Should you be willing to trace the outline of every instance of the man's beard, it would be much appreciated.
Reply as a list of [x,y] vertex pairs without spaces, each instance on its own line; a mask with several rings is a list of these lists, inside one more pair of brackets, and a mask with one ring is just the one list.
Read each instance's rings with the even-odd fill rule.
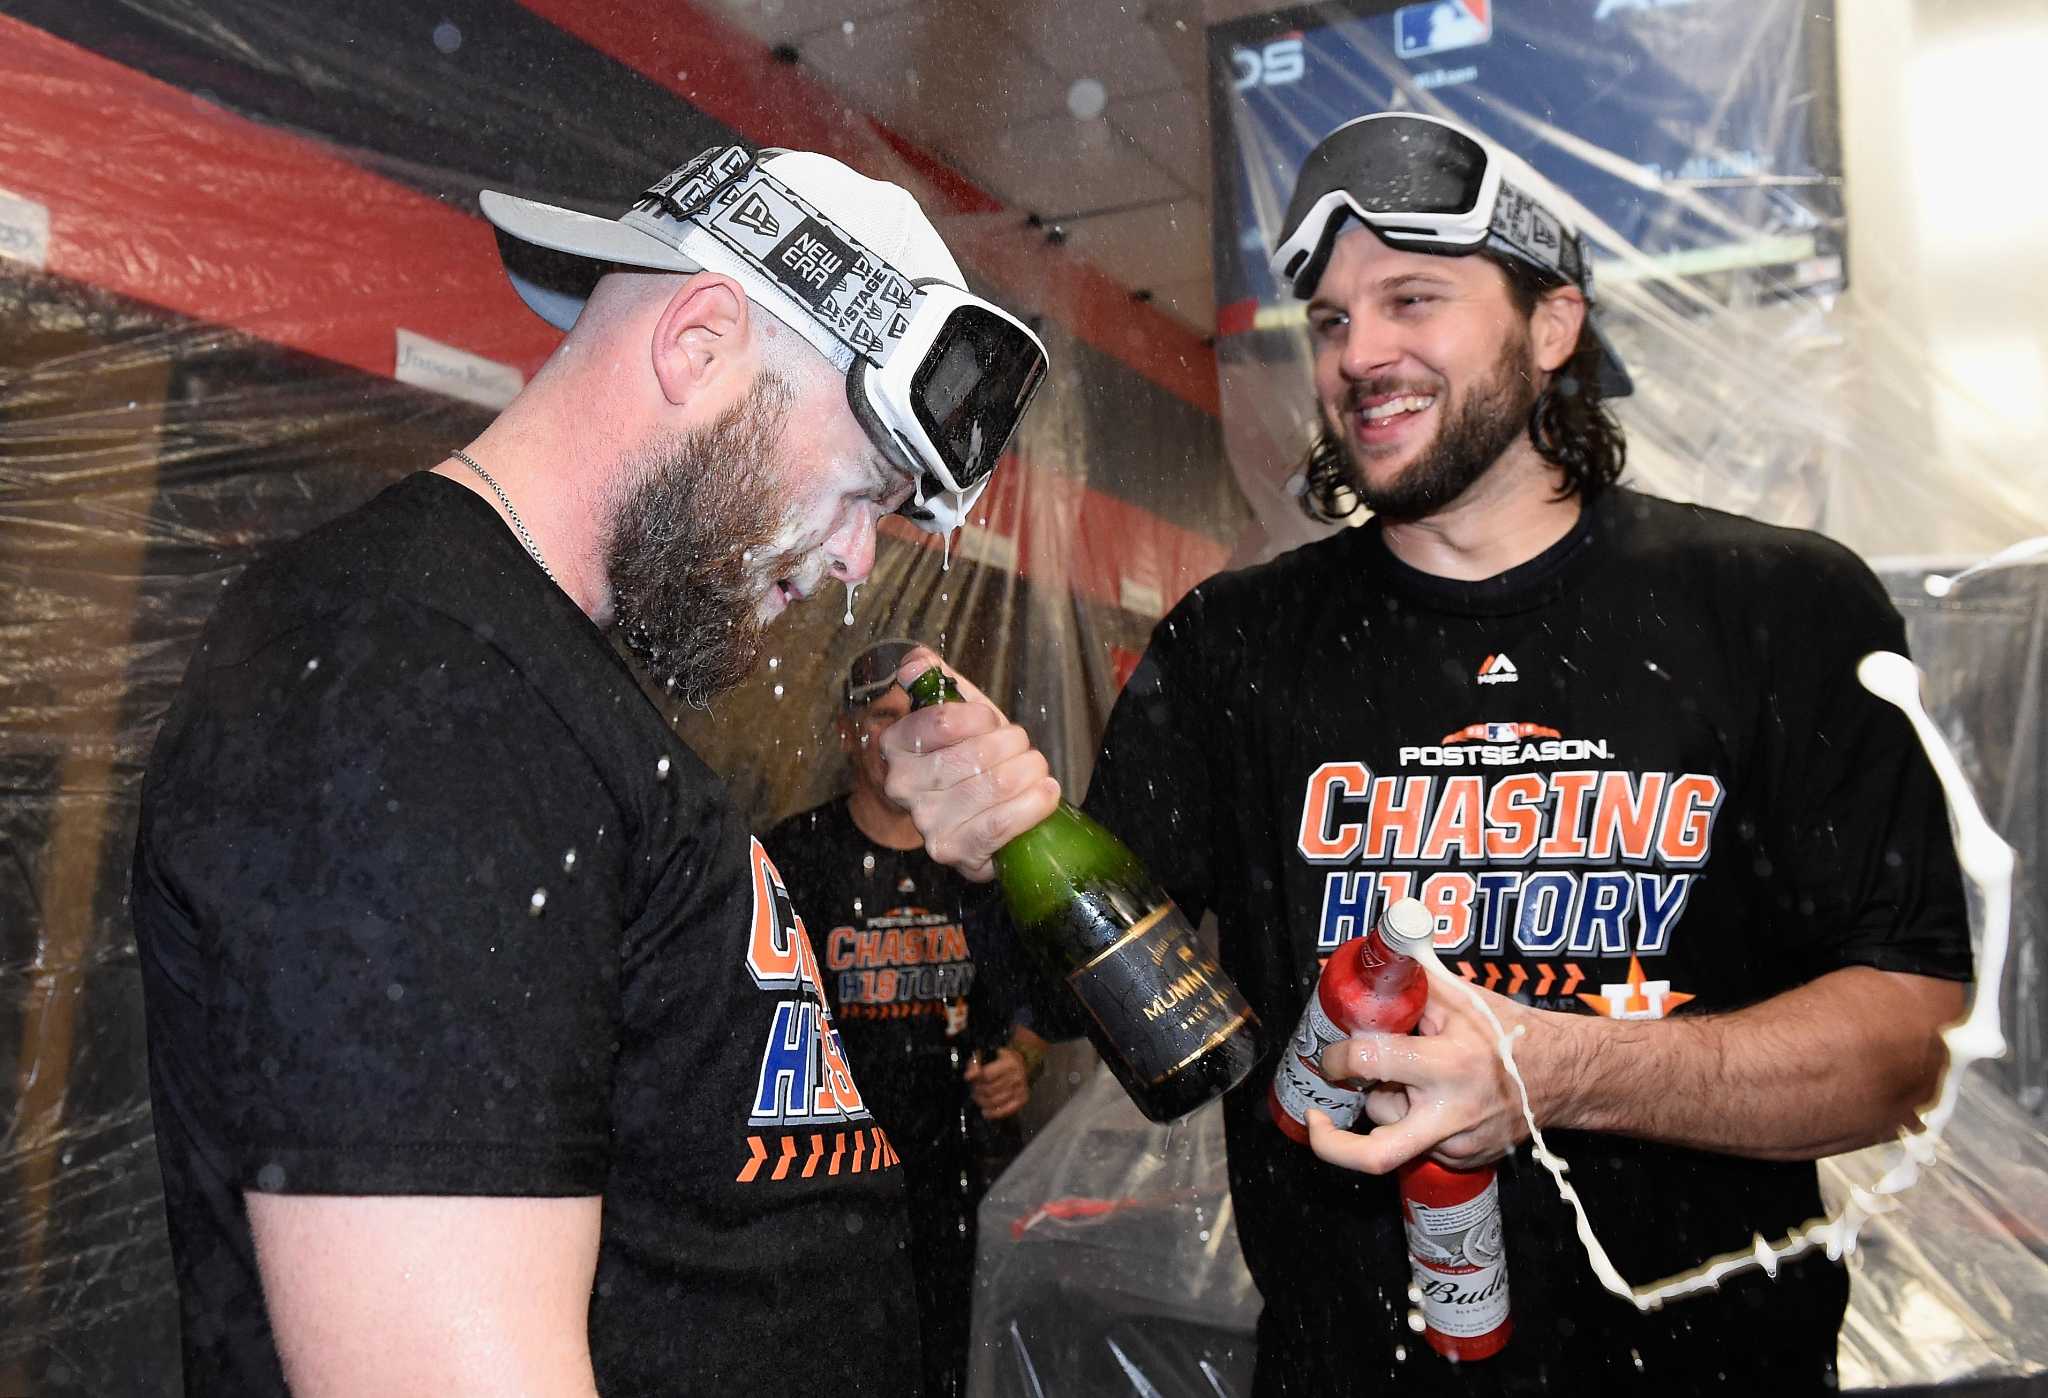
[[626,473],[627,487],[609,522],[604,555],[616,623],[625,646],[677,697],[699,708],[749,675],[761,649],[765,625],[760,616],[763,583],[795,572],[801,558],[780,559],[770,555],[781,526],[777,460],[794,395],[786,381],[765,370],[748,396],[711,423],[652,448]]
[[[1530,340],[1522,329],[1503,345],[1490,378],[1475,385],[1416,457],[1392,479],[1375,486],[1348,430],[1340,435],[1346,478],[1360,500],[1371,512],[1397,522],[1421,519],[1459,499],[1525,432],[1538,395],[1529,360]],[[1368,397],[1412,388],[1396,380],[1374,380],[1355,385],[1347,396],[1347,407]]]

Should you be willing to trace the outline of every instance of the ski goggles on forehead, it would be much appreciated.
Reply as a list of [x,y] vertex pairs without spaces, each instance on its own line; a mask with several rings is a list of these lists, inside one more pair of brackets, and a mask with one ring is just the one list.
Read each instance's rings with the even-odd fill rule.
[[939,278],[910,278],[871,250],[803,195],[767,171],[742,146],[707,152],[651,187],[621,221],[674,243],[678,224],[705,231],[750,274],[740,278],[753,288],[763,281],[811,323],[791,325],[834,360],[847,359],[848,405],[869,439],[916,482],[912,499],[899,511],[928,532],[946,533],[965,522],[1046,374],[1044,344],[1022,322],[988,301]]
[[1588,270],[1581,238],[1505,169],[1506,162],[1473,136],[1446,122],[1412,113],[1384,113],[1359,118],[1332,131],[1308,156],[1299,175],[1271,262],[1272,272],[1301,300],[1313,295],[1346,217],[1357,217],[1391,247],[1444,255],[1466,255],[1486,248],[1506,254],[1585,288]]

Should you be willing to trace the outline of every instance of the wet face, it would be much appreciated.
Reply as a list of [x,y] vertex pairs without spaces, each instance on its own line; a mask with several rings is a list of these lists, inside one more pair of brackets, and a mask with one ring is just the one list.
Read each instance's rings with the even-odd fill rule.
[[909,495],[909,478],[885,466],[847,410],[838,379],[822,374],[805,390],[764,369],[745,399],[707,426],[678,434],[650,451],[626,477],[633,482],[614,511],[604,551],[615,617],[626,645],[678,696],[697,707],[744,679],[757,660],[765,628],[793,601],[812,594],[829,579],[858,583],[873,567],[875,522]]
[[880,748],[882,734],[910,710],[910,695],[901,688],[893,686],[870,702],[842,715],[839,721],[840,740],[854,769],[856,783],[892,806],[882,791],[887,769]]
[[835,375],[817,375],[793,405],[783,461],[780,493],[784,510],[766,552],[749,560],[759,589],[757,614],[764,626],[794,602],[813,595],[829,581],[857,585],[871,573],[876,547],[876,525],[910,498],[913,479],[871,444],[846,404],[844,381]]
[[1531,347],[1529,321],[1516,310],[1501,270],[1480,256],[1447,257],[1394,250],[1365,228],[1355,227],[1341,235],[1308,309],[1319,408],[1326,431],[1342,446],[1352,483],[1367,508],[1396,521],[1424,518],[1456,501],[1526,434],[1526,423],[1543,379]]

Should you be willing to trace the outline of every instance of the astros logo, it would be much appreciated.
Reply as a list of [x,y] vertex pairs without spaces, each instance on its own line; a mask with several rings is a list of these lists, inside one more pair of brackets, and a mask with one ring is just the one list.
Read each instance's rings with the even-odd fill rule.
[[1589,1006],[1598,1014],[1612,1019],[1631,1020],[1662,1019],[1671,1011],[1694,998],[1693,994],[1672,991],[1668,980],[1649,980],[1645,977],[1638,957],[1631,956],[1627,982],[1602,984],[1601,994],[1581,993],[1576,997]]

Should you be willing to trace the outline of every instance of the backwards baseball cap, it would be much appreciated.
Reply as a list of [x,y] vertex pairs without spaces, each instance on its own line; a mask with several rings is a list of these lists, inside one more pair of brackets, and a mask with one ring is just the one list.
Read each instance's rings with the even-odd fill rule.
[[[1330,132],[1304,159],[1271,262],[1272,272],[1301,300],[1312,296],[1346,220],[1355,217],[1392,248],[1459,257],[1486,250],[1517,260],[1590,293],[1592,272],[1580,231],[1557,212],[1556,191],[1532,167],[1468,129],[1440,118],[1409,112],[1382,112],[1353,119]],[[1591,314],[1587,322],[1600,349],[1599,385],[1605,398],[1628,395],[1633,381]]]
[[855,656],[848,670],[843,693],[844,706],[850,710],[870,703],[895,685],[897,672],[918,643],[902,638],[889,638],[872,644]]
[[901,512],[930,533],[956,529],[974,506],[1045,374],[1047,355],[1037,336],[1014,316],[966,290],[963,273],[911,194],[820,154],[734,146],[707,150],[654,184],[616,221],[487,190],[481,193],[482,210],[494,226],[509,279],[529,307],[559,329],[571,328],[600,276],[622,267],[686,273],[709,270],[733,277],[754,301],[809,342],[847,378],[848,405],[871,441],[912,475],[918,487]]

